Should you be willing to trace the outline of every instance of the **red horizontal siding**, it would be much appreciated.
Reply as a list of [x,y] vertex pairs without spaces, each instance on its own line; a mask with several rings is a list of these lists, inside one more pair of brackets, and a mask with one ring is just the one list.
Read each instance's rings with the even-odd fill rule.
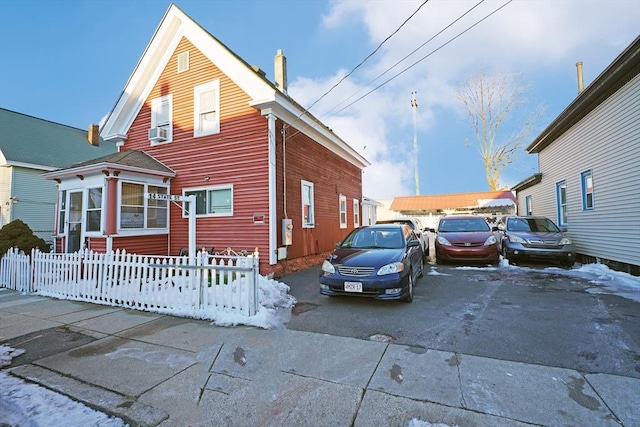
[[[253,251],[257,246],[264,254],[264,262],[268,262],[268,225],[253,225],[253,214],[268,215],[268,124],[266,118],[248,104],[250,99],[229,77],[225,75],[187,40],[183,38],[131,126],[124,149],[142,149],[175,171],[177,176],[171,181],[171,194],[181,194],[184,188],[196,188],[233,184],[233,217],[199,217],[196,222],[196,244],[211,247],[218,251],[231,247],[234,251],[248,250]],[[220,134],[193,138],[194,86],[216,80],[220,80]],[[147,135],[151,120],[150,105],[152,99],[171,93],[173,100],[173,142],[151,147]],[[177,255],[182,247],[188,247],[188,219],[182,217],[181,207],[172,204],[170,210],[170,255]],[[189,50],[190,66],[188,71],[177,74],[177,54]]]
[[[333,250],[336,242],[342,240],[353,228],[353,199],[362,200],[362,174],[361,169],[353,165],[294,129],[288,128],[287,133],[292,136],[286,139],[286,186],[287,202],[286,209],[288,217],[293,220],[293,245],[288,248],[288,257],[292,259],[324,253]],[[302,228],[301,180],[312,182],[314,186],[315,205],[314,209],[316,228]],[[283,175],[282,158],[283,145],[280,137],[277,149],[277,165],[278,207],[279,216],[284,217],[282,188],[284,179]],[[341,230],[339,216],[339,194],[347,197],[347,228]],[[281,236],[281,223],[278,223],[278,236]]]

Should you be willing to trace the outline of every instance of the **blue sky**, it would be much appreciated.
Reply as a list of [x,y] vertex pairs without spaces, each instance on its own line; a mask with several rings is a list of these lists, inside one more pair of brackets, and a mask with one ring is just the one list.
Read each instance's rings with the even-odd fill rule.
[[[410,103],[412,91],[418,92],[417,129],[420,194],[441,194],[488,190],[481,159],[473,143],[474,134],[455,97],[455,89],[468,75],[482,68],[521,75],[520,81],[529,86],[523,115],[540,106],[546,108],[532,139],[577,96],[576,62],[583,61],[586,86],[640,34],[640,0],[436,0],[430,0],[367,61],[311,110],[317,116],[373,164],[363,174],[364,195],[378,199],[415,194],[413,159],[413,117]],[[0,107],[84,129],[102,119],[114,105],[168,7],[169,1],[106,0],[78,1],[0,0]],[[423,1],[359,1],[281,0],[209,1],[185,0],[175,2],[182,10],[250,64],[259,65],[273,81],[273,57],[278,49],[283,49],[288,61],[289,95],[308,107],[374,50],[417,9]],[[511,186],[537,171],[535,156],[523,155],[520,161],[504,170],[501,183]],[[374,83],[370,82],[479,2],[474,10]],[[347,104],[396,74],[394,79],[338,113],[326,114],[337,105]],[[438,48],[504,4],[498,12],[433,53]],[[519,113],[504,128],[505,138],[520,117]]]

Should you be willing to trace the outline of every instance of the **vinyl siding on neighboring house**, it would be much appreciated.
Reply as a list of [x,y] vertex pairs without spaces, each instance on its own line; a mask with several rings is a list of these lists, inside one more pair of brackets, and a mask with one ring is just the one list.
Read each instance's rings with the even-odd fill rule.
[[[636,75],[633,79],[586,116],[579,122],[539,153],[539,167],[542,174],[542,182],[518,193],[519,212],[524,212],[525,196],[532,195],[533,214],[547,216],[557,222],[558,214],[556,203],[556,183],[564,180],[566,184],[568,217],[568,234],[573,238],[578,253],[636,265],[640,264],[640,167],[640,75]],[[589,170],[593,173],[594,210],[583,210],[581,173]]]
[[13,218],[19,218],[26,223],[36,235],[49,242],[53,241],[54,224],[55,218],[56,190],[55,183],[42,179],[41,174],[46,171],[19,167],[13,167],[14,183],[13,194],[19,201],[13,205]]

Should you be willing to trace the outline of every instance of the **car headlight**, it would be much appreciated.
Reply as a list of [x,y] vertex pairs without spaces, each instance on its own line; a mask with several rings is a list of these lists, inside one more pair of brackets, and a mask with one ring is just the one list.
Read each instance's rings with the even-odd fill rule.
[[438,236],[437,239],[438,243],[445,246],[451,246],[451,243],[445,238],[441,236]]
[[378,270],[377,275],[382,276],[380,275],[385,275],[389,274],[402,272],[404,269],[404,264],[400,262],[398,262],[394,263],[388,264],[382,267]]
[[559,245],[567,245],[572,243],[570,239],[568,237],[563,237],[559,243]]
[[486,246],[492,245],[497,243],[495,236],[491,235],[492,236],[488,237],[484,243],[485,247]]
[[508,238],[511,243],[515,243],[526,244],[527,242],[526,240],[520,237],[513,235],[509,235],[509,237]]
[[322,265],[322,270],[323,272],[332,274],[335,273],[335,269],[334,265],[327,260],[325,260]]

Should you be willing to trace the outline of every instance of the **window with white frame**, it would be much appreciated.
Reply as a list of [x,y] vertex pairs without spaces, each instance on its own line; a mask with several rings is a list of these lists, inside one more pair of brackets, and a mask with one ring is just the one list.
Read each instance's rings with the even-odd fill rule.
[[98,187],[94,188],[89,188],[87,191],[86,224],[85,226],[87,232],[97,232],[101,231],[102,219],[101,212],[102,214],[102,187]]
[[194,87],[194,137],[220,133],[220,118],[219,111],[220,107],[219,96],[219,80],[218,80]]
[[340,228],[346,228],[347,226],[347,207],[346,196],[340,194],[339,199],[339,210]]
[[[233,185],[223,185],[210,187],[194,189],[185,189],[182,193],[186,196],[196,195],[196,216],[233,216]],[[183,216],[188,216],[186,209],[183,212]]]
[[561,181],[556,184],[557,210],[558,218],[558,226],[566,226],[568,221],[567,204],[566,185],[566,181]]
[[179,54],[178,53],[177,60],[177,72],[180,73],[184,72],[189,70],[189,51],[186,51]]
[[581,174],[582,192],[582,204],[583,210],[594,210],[594,196],[593,175],[591,170],[587,170]]
[[354,217],[353,215],[354,221],[354,227],[359,227],[360,225],[360,203],[358,199],[353,199],[353,209]]
[[[151,126],[150,137],[151,145],[155,145],[172,141],[172,95],[170,94],[151,100]],[[151,138],[151,133],[153,133],[155,137]],[[152,131],[155,129],[161,129],[156,131]]]
[[310,182],[302,180],[301,183],[302,215],[302,228],[311,228],[315,227],[314,206],[314,184]]
[[120,182],[120,228],[129,230],[166,229],[168,226],[168,202],[164,200],[149,199],[145,198],[145,193],[168,194],[168,188],[146,184],[129,182]]
[[63,190],[59,192],[59,198],[58,228],[58,234],[64,234],[66,229],[66,220],[67,194],[67,190]]
[[529,216],[530,215],[532,215],[532,197],[533,196],[529,195],[525,197],[525,214]]

